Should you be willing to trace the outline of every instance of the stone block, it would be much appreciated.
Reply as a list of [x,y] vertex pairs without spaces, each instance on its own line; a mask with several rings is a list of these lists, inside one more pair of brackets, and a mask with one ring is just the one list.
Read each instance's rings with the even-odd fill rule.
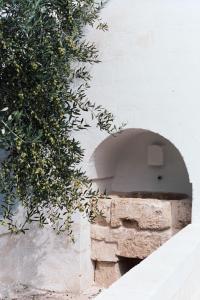
[[110,228],[109,231],[108,235],[105,236],[105,241],[108,242],[114,242],[118,243],[119,240],[122,239],[127,236],[126,233],[126,228],[120,227],[118,228]]
[[100,240],[101,241],[106,240],[106,238],[110,236],[110,228],[107,226],[103,226],[96,224],[92,224],[91,227],[91,238],[96,240]]
[[126,237],[126,228],[121,227],[119,228],[111,228],[108,226],[103,226],[96,224],[92,224],[91,227],[91,239],[108,242],[108,243],[111,242],[111,243],[115,242],[117,243],[119,239],[122,239],[125,235]]
[[110,213],[111,203],[111,199],[101,199],[101,197],[98,201],[98,207],[101,212],[102,212],[103,216],[98,216],[95,221],[95,223],[98,223],[96,224],[107,226],[109,223],[110,225]]
[[161,230],[165,229],[170,228],[172,220],[171,219],[171,205],[170,201],[166,200],[149,199],[131,198],[113,198],[111,205],[111,227],[118,227],[123,225],[123,220],[132,220],[135,227],[139,227],[141,229],[152,229]]
[[95,240],[93,239],[91,242],[91,256],[92,260],[108,262],[116,262],[118,261],[118,257],[116,256],[117,250],[117,243],[107,243],[103,241]]
[[129,231],[129,236],[125,237],[124,238],[123,240],[119,240],[118,247],[117,255],[125,257],[139,258],[141,259],[145,258],[149,255],[169,239],[172,235],[172,234],[171,230],[165,230],[167,231],[159,232],[155,232],[141,231],[136,233],[131,233],[133,232]]
[[108,262],[113,263],[118,261],[120,256],[130,258],[138,258],[142,259],[146,257],[154,251],[170,238],[175,233],[191,222],[191,207],[192,203],[190,199],[178,200],[166,200],[134,198],[123,198],[112,196],[112,199],[101,199],[99,203],[99,207],[104,210],[105,220],[101,223],[91,225],[92,251],[92,259],[99,262]]
[[190,199],[184,199],[182,200],[171,200],[172,219],[172,223],[173,231],[176,232],[191,223],[191,216],[192,204],[192,200]]
[[118,263],[106,262],[96,262],[95,277],[95,281],[99,286],[107,288],[115,281],[121,277],[121,275]]

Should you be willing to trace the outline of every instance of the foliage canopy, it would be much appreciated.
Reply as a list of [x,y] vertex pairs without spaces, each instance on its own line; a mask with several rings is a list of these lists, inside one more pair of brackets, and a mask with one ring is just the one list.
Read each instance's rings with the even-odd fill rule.
[[[1,223],[7,226],[13,232],[25,231],[31,222],[38,222],[42,226],[48,223],[58,232],[67,230],[70,234],[73,212],[78,211],[83,212],[92,220],[97,212],[95,204],[91,205],[91,198],[96,204],[97,193],[92,190],[91,183],[80,167],[84,152],[80,144],[73,136],[74,132],[86,129],[90,126],[87,122],[88,114],[96,121],[97,127],[110,133],[117,130],[113,124],[113,115],[105,109],[87,99],[86,93],[91,78],[88,69],[88,64],[98,63],[98,52],[95,44],[88,42],[84,36],[85,26],[92,26],[105,31],[107,27],[99,18],[99,13],[102,5],[93,0],[0,0],[0,90],[1,94],[0,107],[0,147],[6,151],[7,155],[1,165],[0,176],[0,192],[3,196],[1,208]],[[21,222],[15,218],[19,202],[24,209],[25,219]]]

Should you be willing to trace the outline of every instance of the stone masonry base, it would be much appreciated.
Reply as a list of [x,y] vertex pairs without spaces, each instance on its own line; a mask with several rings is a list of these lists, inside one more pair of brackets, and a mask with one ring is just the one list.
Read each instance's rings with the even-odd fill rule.
[[97,218],[96,223],[91,226],[91,257],[94,262],[95,270],[95,282],[101,286],[108,287],[123,274],[122,267],[123,260],[120,258],[136,258],[141,260],[145,258],[169,239],[178,231],[191,222],[191,205],[192,201],[189,199],[169,200],[134,198],[127,198],[116,196],[110,196],[109,199],[99,199],[99,208],[102,210],[104,217]]

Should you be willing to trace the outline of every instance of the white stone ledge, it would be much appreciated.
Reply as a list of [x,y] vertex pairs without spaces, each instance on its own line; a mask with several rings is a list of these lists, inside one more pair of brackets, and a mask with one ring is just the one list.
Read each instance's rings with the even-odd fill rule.
[[186,227],[177,234],[142,262],[127,273],[117,281],[107,290],[101,293],[96,299],[99,300],[148,300],[200,300],[200,285],[199,281],[200,275],[200,224],[191,224]]

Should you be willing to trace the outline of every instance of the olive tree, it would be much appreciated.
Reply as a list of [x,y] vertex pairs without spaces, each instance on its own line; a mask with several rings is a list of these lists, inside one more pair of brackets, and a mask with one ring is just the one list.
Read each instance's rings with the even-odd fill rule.
[[[71,232],[72,215],[77,211],[83,213],[92,221],[98,212],[97,206],[98,192],[93,191],[90,181],[80,166],[84,153],[81,144],[74,137],[74,132],[84,130],[91,126],[88,115],[99,129],[112,133],[118,130],[113,123],[113,115],[108,111],[87,98],[87,92],[90,82],[89,64],[99,63],[98,52],[95,44],[88,41],[84,33],[86,25],[101,30],[107,30],[107,25],[100,20],[99,13],[103,4],[92,0],[0,0],[0,91],[1,95],[0,104],[0,148],[5,150],[7,155],[1,164],[0,175],[0,192],[3,197],[1,208],[0,223],[5,225],[13,232],[25,232],[31,222],[37,222],[42,226],[48,224],[58,232],[63,231]],[[19,204],[24,210],[24,218],[22,223],[15,217]]]

